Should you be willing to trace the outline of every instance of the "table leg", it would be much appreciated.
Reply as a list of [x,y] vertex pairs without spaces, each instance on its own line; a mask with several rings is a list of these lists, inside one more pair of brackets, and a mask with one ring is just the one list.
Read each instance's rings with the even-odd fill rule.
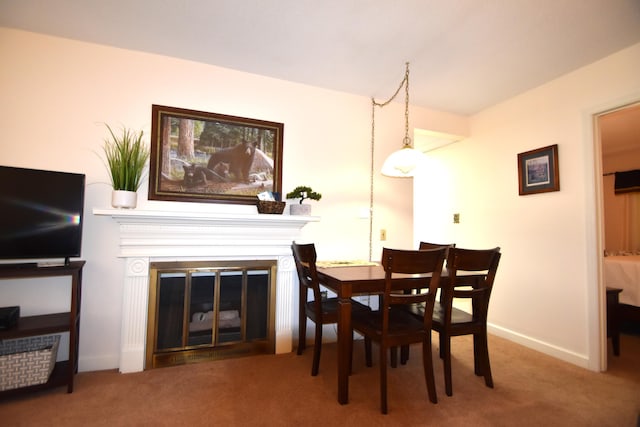
[[342,298],[339,303],[338,336],[338,402],[341,404],[348,404],[348,384],[350,371],[351,345],[352,334],[351,327],[351,302],[350,298]]

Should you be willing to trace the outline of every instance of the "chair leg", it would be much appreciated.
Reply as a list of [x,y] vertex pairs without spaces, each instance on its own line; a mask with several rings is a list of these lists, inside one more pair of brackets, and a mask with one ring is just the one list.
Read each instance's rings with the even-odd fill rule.
[[322,329],[323,325],[317,322],[315,330],[315,337],[313,355],[312,376],[317,376],[319,369],[319,365],[321,353],[322,341]]
[[430,336],[423,341],[423,362],[425,378],[429,399],[433,404],[437,403],[437,395],[435,383],[435,379],[433,366],[432,349],[431,341]]
[[390,364],[392,368],[396,368],[397,367],[398,357],[397,350],[399,349],[396,347],[392,347],[388,350],[390,351]]
[[372,366],[372,349],[371,340],[370,338],[365,336],[364,340],[365,350],[365,358],[367,368]]
[[480,376],[484,376],[486,386],[493,389],[493,384],[488,348],[488,342],[487,338],[486,333],[481,333],[474,336],[474,349],[477,341],[477,353],[475,356],[476,360],[479,360],[475,363],[480,366],[479,367],[481,371]]
[[381,411],[384,415],[388,413],[387,392],[387,349],[380,342],[380,359],[379,363],[380,367],[380,393]]
[[298,342],[297,355],[302,355],[302,354],[306,347],[306,326],[307,322],[305,313],[304,312],[304,306],[299,309],[302,310],[299,319],[298,327],[299,331]]
[[348,372],[350,376],[352,373],[353,352],[354,345],[353,332],[353,330],[350,335],[349,348],[349,363]]
[[474,364],[474,372],[476,376],[483,376],[483,360],[480,335],[474,332],[473,337],[473,342]]
[[401,364],[404,365],[406,364],[409,359],[410,351],[410,346],[408,345],[406,345],[401,347],[400,360]]
[[440,341],[440,353],[443,360],[444,369],[445,385],[445,391],[448,396],[452,396],[452,383],[451,360],[451,346],[450,337],[445,334],[441,334]]

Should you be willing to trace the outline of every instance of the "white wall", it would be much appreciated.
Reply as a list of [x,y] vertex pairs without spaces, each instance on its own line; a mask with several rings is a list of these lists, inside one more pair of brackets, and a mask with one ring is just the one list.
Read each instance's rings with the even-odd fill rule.
[[[598,288],[599,237],[596,232],[599,222],[596,196],[602,178],[594,142],[592,115],[640,98],[640,43],[486,110],[472,117],[470,138],[429,153],[431,167],[415,179],[415,240],[454,242],[463,247],[482,248],[500,246],[503,253],[491,301],[490,322],[494,332],[567,361],[596,370],[600,368],[600,332],[598,301],[602,292]],[[517,153],[553,144],[559,145],[560,192],[518,196]],[[454,225],[451,218],[454,211],[461,214],[461,224]],[[431,196],[435,196],[439,203],[434,206]]]
[[[92,216],[92,209],[109,207],[111,187],[101,157],[102,142],[107,134],[103,123],[142,129],[149,135],[152,103],[279,122],[284,123],[283,193],[299,185],[309,185],[324,196],[320,202],[313,202],[314,215],[321,216],[321,221],[305,227],[304,238],[316,242],[320,259],[367,259],[369,252],[369,221],[360,217],[362,209],[368,209],[370,189],[371,105],[369,98],[331,91],[177,59],[0,28],[0,94],[1,164],[85,173],[87,178],[82,259],[87,261],[83,279],[82,321],[80,339],[80,371],[117,367],[120,335],[123,263],[118,257],[118,228],[111,218]],[[387,154],[400,147],[404,131],[402,103],[395,103],[377,113],[374,192],[374,258],[378,258],[382,245],[378,240],[379,228],[387,228],[386,246],[412,247],[412,181],[381,177],[377,172]],[[21,305],[25,313],[51,310],[52,305],[64,311],[66,298],[61,289],[54,290],[55,298],[35,298],[27,292],[14,292],[17,286],[27,286],[21,281],[0,281],[0,305]],[[448,114],[412,107],[412,126],[455,134],[468,134],[468,119]],[[168,209],[255,212],[255,207],[228,205],[147,201],[147,186],[139,191],[138,209]]]

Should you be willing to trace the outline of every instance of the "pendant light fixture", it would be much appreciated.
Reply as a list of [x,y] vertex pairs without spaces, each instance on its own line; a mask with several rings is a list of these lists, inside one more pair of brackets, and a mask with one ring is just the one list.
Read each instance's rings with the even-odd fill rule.
[[422,160],[424,155],[419,151],[413,148],[409,134],[409,62],[407,62],[405,75],[397,90],[391,98],[385,102],[379,103],[372,97],[372,142],[374,137],[375,121],[375,107],[384,107],[394,100],[402,88],[405,87],[405,135],[403,141],[403,145],[401,149],[392,153],[385,161],[382,167],[381,174],[392,177],[413,177],[416,169]]

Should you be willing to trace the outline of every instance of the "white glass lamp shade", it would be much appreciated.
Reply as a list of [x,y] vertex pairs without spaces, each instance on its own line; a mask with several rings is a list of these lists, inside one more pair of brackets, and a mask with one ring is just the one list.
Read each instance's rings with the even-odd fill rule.
[[386,176],[393,177],[413,177],[415,173],[415,169],[422,163],[424,156],[422,152],[409,146],[406,146],[401,149],[392,153],[385,161],[382,167],[381,173]]

